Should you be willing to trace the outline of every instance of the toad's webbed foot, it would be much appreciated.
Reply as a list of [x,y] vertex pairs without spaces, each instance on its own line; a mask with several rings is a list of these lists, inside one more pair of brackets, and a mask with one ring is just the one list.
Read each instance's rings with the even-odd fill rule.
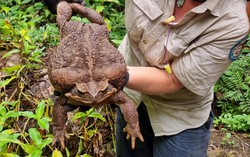
[[140,133],[139,124],[138,122],[136,125],[136,126],[131,127],[128,123],[125,128],[123,130],[124,132],[128,132],[127,133],[126,139],[129,140],[131,137],[131,146],[133,150],[135,147],[135,143],[137,136],[143,143],[144,141],[142,134]]
[[70,137],[67,135],[66,124],[65,127],[61,130],[55,128],[54,130],[53,128],[54,139],[52,145],[53,146],[59,149],[60,150],[64,150],[65,148],[65,137],[68,138]]

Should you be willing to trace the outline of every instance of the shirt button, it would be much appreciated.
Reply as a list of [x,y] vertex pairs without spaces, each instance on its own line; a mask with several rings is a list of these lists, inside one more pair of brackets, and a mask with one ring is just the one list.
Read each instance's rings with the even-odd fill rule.
[[147,44],[147,40],[143,40],[143,43],[146,44]]

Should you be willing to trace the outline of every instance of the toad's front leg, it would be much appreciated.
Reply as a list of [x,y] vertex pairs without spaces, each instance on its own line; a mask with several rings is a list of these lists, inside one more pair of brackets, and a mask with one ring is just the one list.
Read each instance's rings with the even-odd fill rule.
[[57,98],[54,104],[52,116],[53,129],[53,133],[54,137],[53,144],[51,145],[55,146],[54,145],[59,143],[59,146],[62,148],[60,149],[65,149],[65,138],[67,134],[67,124],[66,126],[67,118],[67,108],[66,104],[67,102],[67,98],[63,95],[62,95]]

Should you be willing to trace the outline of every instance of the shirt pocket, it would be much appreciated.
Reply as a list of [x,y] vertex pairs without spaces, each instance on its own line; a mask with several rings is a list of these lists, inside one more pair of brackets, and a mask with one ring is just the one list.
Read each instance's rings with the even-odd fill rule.
[[167,27],[164,27],[160,25],[162,24],[157,24],[153,29],[147,32],[144,32],[143,36],[142,34],[142,38],[138,46],[144,56],[145,60],[152,65],[162,68],[165,61],[166,54],[165,53],[164,46],[166,41],[167,33]]
[[125,23],[127,31],[129,32],[134,29],[144,29],[148,27],[149,23],[157,18],[161,15],[163,14],[162,8],[157,4],[160,3],[156,0],[126,0],[125,15]]
[[[152,65],[156,65],[157,67],[157,63],[161,61],[164,55],[163,53],[165,40],[167,34],[166,33],[168,27],[162,25],[162,21],[167,17],[171,16],[170,11],[164,11],[163,13],[163,7],[158,0],[131,0],[134,2],[129,4],[129,7],[134,7],[136,8],[131,8],[128,10],[132,12],[130,12],[125,13],[127,14],[126,24],[129,36],[130,36],[130,40],[136,44],[147,62]],[[129,19],[130,16],[133,19]]]
[[159,17],[159,16],[163,14],[162,8],[159,6],[159,2],[156,0],[133,0],[133,1],[136,5],[150,20],[154,20]]

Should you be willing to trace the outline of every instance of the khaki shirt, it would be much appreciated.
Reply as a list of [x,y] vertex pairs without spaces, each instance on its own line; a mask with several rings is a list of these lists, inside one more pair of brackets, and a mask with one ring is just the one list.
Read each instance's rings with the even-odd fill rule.
[[[172,15],[175,3],[175,0],[125,0],[125,24],[127,33],[119,48],[125,59],[128,66],[154,66],[162,69],[168,59],[173,59],[171,66],[174,72],[177,77],[185,87],[175,93],[158,95],[147,95],[125,88],[126,93],[138,106],[142,100],[146,105],[153,129],[156,136],[176,134],[186,129],[198,127],[202,125],[208,118],[211,109],[211,105],[213,98],[213,86],[219,78],[237,56],[243,39],[248,35],[249,24],[246,12],[246,2],[243,0],[208,0],[202,4],[194,8],[185,15],[179,23],[172,23],[166,26],[162,25],[162,21],[164,21]],[[164,50],[164,45],[170,54],[168,55]],[[171,57],[166,59],[167,55]]]

